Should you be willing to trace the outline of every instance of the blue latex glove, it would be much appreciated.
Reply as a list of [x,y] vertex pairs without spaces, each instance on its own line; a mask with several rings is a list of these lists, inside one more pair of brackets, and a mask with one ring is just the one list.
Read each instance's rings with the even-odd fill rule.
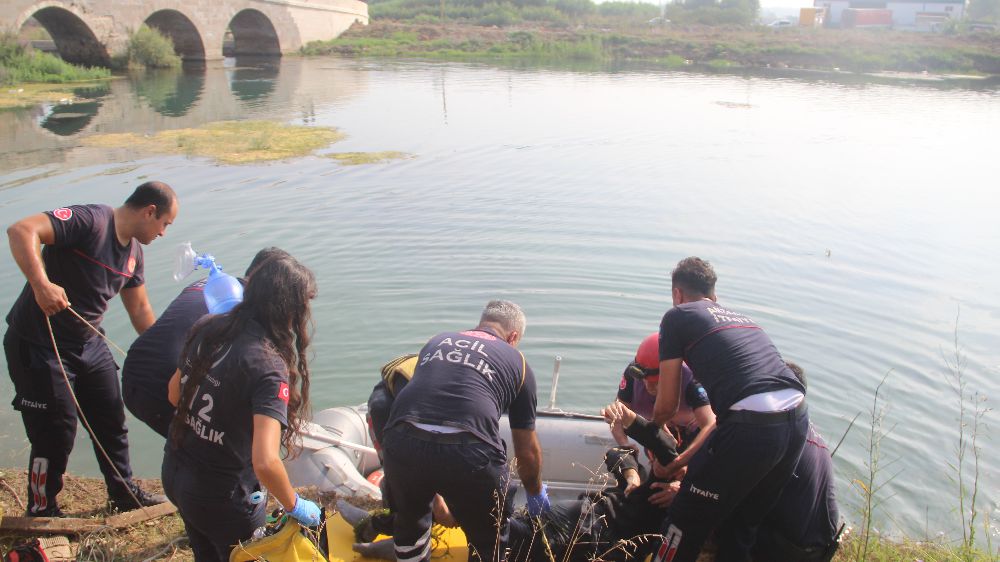
[[288,515],[296,519],[304,526],[313,527],[320,524],[321,512],[317,504],[311,501],[296,495],[296,501],[293,509],[288,511]]
[[538,495],[527,495],[527,509],[530,516],[536,517],[551,510],[551,505],[547,493],[547,485],[543,484]]

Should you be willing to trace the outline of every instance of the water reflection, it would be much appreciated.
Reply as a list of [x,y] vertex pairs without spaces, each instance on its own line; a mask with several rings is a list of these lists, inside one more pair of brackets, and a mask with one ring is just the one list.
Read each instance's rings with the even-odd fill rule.
[[227,66],[232,65],[227,71],[231,90],[238,99],[245,101],[264,99],[274,91],[281,67],[281,58],[275,57],[263,57],[242,56],[227,60]]
[[96,134],[132,133],[151,134],[166,130],[198,127],[216,121],[251,119],[281,120],[300,119],[302,123],[311,123],[324,106],[354,98],[366,89],[369,75],[351,61],[323,59],[294,59],[283,62],[279,58],[242,57],[200,65],[185,64],[182,69],[154,71],[129,74],[122,79],[114,79],[97,87],[74,90],[75,104],[51,104],[0,112],[0,171],[16,170],[54,163],[85,162],[89,164],[120,160],[126,156],[120,153],[81,148],[80,137]]
[[194,104],[200,99],[205,86],[205,64],[185,64],[183,68],[130,73],[129,77],[136,95],[148,103],[153,110],[163,116],[178,117],[186,115]]
[[70,136],[80,132],[89,125],[101,106],[101,100],[110,90],[109,86],[105,83],[98,86],[73,89],[73,96],[77,99],[91,101],[79,101],[74,103],[50,106],[45,105],[39,118],[39,123],[42,128],[60,136]]

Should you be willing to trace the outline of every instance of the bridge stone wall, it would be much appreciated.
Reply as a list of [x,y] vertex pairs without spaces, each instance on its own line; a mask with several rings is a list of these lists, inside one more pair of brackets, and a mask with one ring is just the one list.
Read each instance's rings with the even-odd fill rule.
[[47,29],[64,59],[84,64],[108,64],[111,56],[124,51],[130,33],[145,23],[173,38],[177,50],[187,60],[221,58],[227,28],[233,31],[234,54],[274,54],[294,52],[309,41],[334,39],[356,22],[367,24],[369,20],[367,4],[359,0],[4,0],[0,5],[0,28],[18,30],[33,16]]

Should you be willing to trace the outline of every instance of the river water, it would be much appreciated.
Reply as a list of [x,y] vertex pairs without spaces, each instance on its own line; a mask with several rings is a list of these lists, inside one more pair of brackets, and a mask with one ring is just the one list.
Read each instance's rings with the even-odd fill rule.
[[[435,332],[473,326],[485,301],[498,296],[522,303],[529,320],[522,348],[539,377],[540,404],[547,404],[554,355],[563,356],[558,406],[592,413],[613,398],[620,372],[670,304],[669,271],[680,258],[698,254],[716,265],[720,302],[751,315],[764,326],[785,356],[806,368],[812,420],[834,445],[857,413],[871,410],[874,388],[886,373],[886,436],[881,454],[889,484],[879,527],[919,537],[958,530],[955,454],[958,438],[958,402],[946,379],[957,336],[968,391],[1000,401],[999,196],[1000,85],[972,82],[877,81],[817,76],[715,75],[636,68],[562,69],[403,61],[288,58],[279,64],[232,60],[196,70],[119,79],[70,106],[0,113],[0,210],[5,226],[28,214],[72,203],[121,201],[142,180],[161,179],[176,188],[183,206],[174,227],[146,250],[148,292],[160,312],[181,288],[170,278],[175,244],[188,240],[232,270],[242,270],[258,247],[275,244],[294,253],[318,274],[313,365],[314,408],[360,403],[366,398],[384,361],[417,348]],[[154,156],[80,146],[83,137],[110,132],[150,133],[228,119],[264,119],[341,129],[348,137],[315,155],[277,163],[229,166],[184,156]],[[866,472],[869,414],[863,413],[835,457],[843,515],[856,522],[857,489],[850,482]],[[993,441],[998,416],[990,412],[980,430],[979,505],[997,520],[1000,449]],[[133,464],[139,476],[158,477],[162,441],[138,422],[130,424]],[[3,466],[26,465],[24,432],[14,411],[1,408]],[[416,157],[384,164],[342,167],[323,152],[400,150]],[[11,258],[0,259],[0,309],[7,310],[24,282]],[[126,349],[134,336],[121,307],[113,304],[105,324],[111,338]],[[82,434],[70,465],[76,473],[97,474],[93,453]],[[6,375],[0,381],[5,403],[13,391]]]

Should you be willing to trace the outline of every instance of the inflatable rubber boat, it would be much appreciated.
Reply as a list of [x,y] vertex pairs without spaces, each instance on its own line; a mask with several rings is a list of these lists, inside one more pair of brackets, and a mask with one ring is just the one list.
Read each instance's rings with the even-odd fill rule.
[[[367,405],[328,408],[315,414],[312,422],[301,428],[302,452],[298,457],[286,461],[285,465],[293,486],[316,486],[321,492],[335,492],[341,496],[362,497],[381,500],[381,493],[378,484],[381,475],[379,459],[369,435],[366,419]],[[611,480],[603,468],[604,455],[615,443],[605,422],[600,416],[566,412],[555,407],[559,359],[557,358],[548,408],[537,410],[536,429],[543,452],[543,480],[556,495],[567,495],[602,489]],[[499,424],[508,451],[512,451],[509,425],[505,415]]]

